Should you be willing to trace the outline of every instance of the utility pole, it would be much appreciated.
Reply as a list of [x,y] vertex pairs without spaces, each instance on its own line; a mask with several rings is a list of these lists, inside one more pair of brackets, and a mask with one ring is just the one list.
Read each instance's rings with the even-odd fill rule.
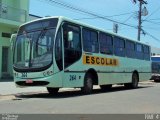
[[138,19],[138,39],[137,37],[138,41],[140,41],[140,37],[142,28],[142,24],[141,26],[142,22],[142,6],[143,4],[147,4],[147,1],[142,0],[138,0],[139,2],[139,6]]

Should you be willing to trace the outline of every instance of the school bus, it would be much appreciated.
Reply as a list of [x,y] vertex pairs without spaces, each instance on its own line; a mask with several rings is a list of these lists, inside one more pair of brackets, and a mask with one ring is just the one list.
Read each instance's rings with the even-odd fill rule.
[[13,67],[15,84],[19,87],[43,86],[46,87],[49,93],[54,94],[58,92],[60,88],[80,88],[84,94],[88,94],[92,93],[93,89],[93,85],[100,85],[102,90],[106,90],[112,87],[113,84],[124,84],[125,87],[132,88],[137,88],[140,81],[149,80],[151,76],[150,46],[115,34],[111,33],[99,28],[76,21],[60,16],[56,17],[51,17],[43,18],[26,23],[20,26],[16,38],[15,44],[13,48],[14,53],[13,58],[14,62]]

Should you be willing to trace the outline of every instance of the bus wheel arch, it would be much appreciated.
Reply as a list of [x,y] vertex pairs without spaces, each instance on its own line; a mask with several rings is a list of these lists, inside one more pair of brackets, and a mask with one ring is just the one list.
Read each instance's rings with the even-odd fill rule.
[[93,85],[98,85],[98,75],[96,71],[97,70],[95,70],[93,68],[89,69],[86,73],[86,74],[89,73],[92,75],[93,81]]
[[91,93],[93,89],[93,85],[97,85],[98,83],[98,77],[97,72],[93,69],[89,69],[85,74],[84,79],[84,83],[82,88],[81,89],[84,94],[90,94]]
[[132,74],[132,75],[135,74],[136,74],[138,78],[138,83],[139,81],[139,74],[137,70],[134,70]]

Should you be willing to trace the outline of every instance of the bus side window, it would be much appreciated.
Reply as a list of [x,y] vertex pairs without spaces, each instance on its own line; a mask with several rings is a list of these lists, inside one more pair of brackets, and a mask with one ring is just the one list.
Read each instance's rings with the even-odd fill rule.
[[84,28],[83,29],[83,47],[84,51],[89,52],[98,53],[99,51],[98,37],[98,33],[95,31]]
[[115,37],[114,40],[114,54],[117,56],[125,57],[125,40],[121,39],[122,38]]
[[126,44],[126,56],[130,58],[135,58],[135,43],[131,41],[128,41],[127,39]]
[[136,45],[136,58],[139,59],[143,60],[144,56],[143,55],[143,45],[138,43]]
[[112,36],[107,35],[103,33],[100,33],[99,36],[100,48],[100,52],[103,54],[107,54],[112,55],[113,53],[113,40]]
[[148,46],[144,45],[144,60],[150,60],[150,51]]

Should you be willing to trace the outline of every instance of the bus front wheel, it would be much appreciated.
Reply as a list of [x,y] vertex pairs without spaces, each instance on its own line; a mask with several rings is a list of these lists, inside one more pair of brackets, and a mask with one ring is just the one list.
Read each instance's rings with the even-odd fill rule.
[[58,93],[59,89],[60,88],[55,88],[47,87],[47,92],[48,90],[49,94],[54,95]]
[[85,94],[91,94],[93,89],[93,82],[92,75],[88,73],[85,75],[84,81],[84,85],[81,89],[81,91]]

